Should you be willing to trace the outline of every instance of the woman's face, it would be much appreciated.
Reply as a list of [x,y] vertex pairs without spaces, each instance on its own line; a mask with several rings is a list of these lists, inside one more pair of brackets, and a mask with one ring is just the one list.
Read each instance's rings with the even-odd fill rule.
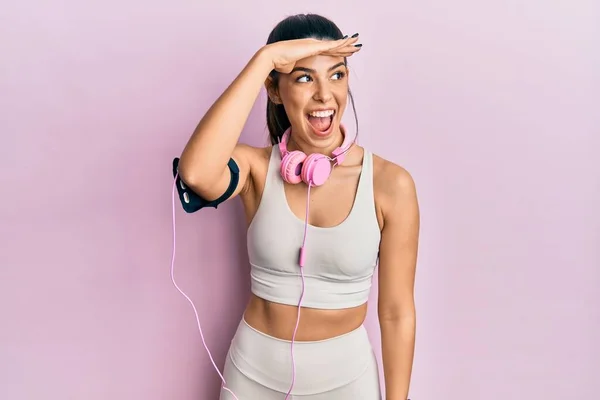
[[292,126],[293,138],[295,142],[303,142],[308,145],[323,149],[338,146],[341,135],[340,128],[340,121],[347,105],[348,93],[348,70],[344,63],[344,58],[319,55],[303,59],[297,62],[293,71],[289,74],[280,74],[277,94],[278,100],[283,104]]

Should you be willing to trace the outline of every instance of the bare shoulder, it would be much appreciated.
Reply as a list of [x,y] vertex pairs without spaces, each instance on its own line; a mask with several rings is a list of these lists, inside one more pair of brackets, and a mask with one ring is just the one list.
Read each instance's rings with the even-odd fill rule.
[[414,213],[418,213],[418,205],[416,184],[410,172],[404,167],[373,153],[373,181],[375,200],[378,211],[385,221],[399,214]]
[[374,179],[374,185],[375,185],[384,192],[389,195],[401,195],[407,191],[411,192],[415,191],[415,183],[413,177],[407,169],[374,153],[373,157]]

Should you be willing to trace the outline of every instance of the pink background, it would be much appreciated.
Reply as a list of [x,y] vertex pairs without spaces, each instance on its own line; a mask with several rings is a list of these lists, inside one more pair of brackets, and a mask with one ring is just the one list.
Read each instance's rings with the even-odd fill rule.
[[[8,2],[0,16],[1,196],[0,205],[0,398],[8,400],[130,400],[215,399],[220,382],[201,344],[192,308],[171,283],[171,159],[178,156],[199,118],[263,42],[276,22],[290,13],[313,11],[332,17],[346,33],[360,32],[365,49],[352,60],[351,86],[355,92],[363,146],[408,168],[417,181],[422,211],[422,232],[417,282],[418,332],[411,398],[419,400],[593,399],[599,397],[600,343],[600,115],[600,12],[594,1],[420,1],[413,4],[376,1],[353,2],[200,1],[37,1]],[[238,201],[191,216],[177,207],[177,282],[196,303],[210,347],[220,367],[248,296],[248,285],[242,210]],[[266,143],[265,99],[261,95],[241,139],[256,146]],[[373,300],[367,324],[379,355],[379,334]],[[346,122],[353,128],[351,109]]]

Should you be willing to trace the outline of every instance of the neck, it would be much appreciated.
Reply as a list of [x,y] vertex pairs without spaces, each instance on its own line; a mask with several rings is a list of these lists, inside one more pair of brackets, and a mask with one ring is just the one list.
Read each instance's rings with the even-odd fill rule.
[[320,146],[305,140],[302,138],[297,138],[293,133],[293,127],[287,147],[289,151],[299,150],[306,154],[319,153],[328,156],[332,155],[333,150],[341,146],[344,140],[344,133],[338,125],[333,134],[333,139],[327,141],[325,145]]

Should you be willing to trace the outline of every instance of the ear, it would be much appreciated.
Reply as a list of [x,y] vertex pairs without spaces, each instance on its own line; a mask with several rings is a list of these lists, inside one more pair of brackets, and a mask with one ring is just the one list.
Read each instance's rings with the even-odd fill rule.
[[271,76],[269,76],[265,81],[265,87],[267,91],[268,96],[271,101],[276,104],[281,104],[281,100],[279,96],[278,89],[277,91],[276,85]]

